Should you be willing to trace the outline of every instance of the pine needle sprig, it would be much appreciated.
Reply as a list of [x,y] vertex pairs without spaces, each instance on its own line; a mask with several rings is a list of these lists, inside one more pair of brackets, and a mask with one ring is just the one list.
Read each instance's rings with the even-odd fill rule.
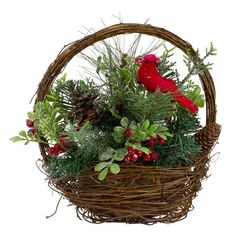
[[217,50],[213,45],[212,43],[211,43],[209,48],[206,48],[205,53],[205,54],[202,58],[200,55],[199,49],[196,50],[197,58],[196,60],[190,53],[185,55],[184,56],[183,62],[184,62],[188,70],[188,73],[180,83],[179,86],[182,87],[189,78],[194,75],[198,75],[203,73],[208,70],[212,69],[213,62],[206,62],[206,59],[210,57],[211,56],[215,56],[217,51]]

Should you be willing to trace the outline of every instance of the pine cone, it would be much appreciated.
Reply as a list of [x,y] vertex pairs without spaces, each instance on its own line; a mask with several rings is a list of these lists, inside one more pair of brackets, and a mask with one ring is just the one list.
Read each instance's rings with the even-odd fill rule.
[[90,95],[82,93],[79,85],[77,85],[74,92],[72,102],[73,109],[72,107],[70,117],[73,121],[73,122],[77,124],[77,127],[78,129],[83,126],[86,121],[90,121],[91,125],[92,124],[98,121],[99,121],[99,116],[96,112],[95,108],[93,104],[94,101],[97,97],[97,95]]
[[200,130],[195,136],[195,140],[200,144],[202,148],[202,152],[204,152],[209,153],[214,146],[215,142],[217,141],[221,131],[221,127],[219,124],[215,123],[211,123]]

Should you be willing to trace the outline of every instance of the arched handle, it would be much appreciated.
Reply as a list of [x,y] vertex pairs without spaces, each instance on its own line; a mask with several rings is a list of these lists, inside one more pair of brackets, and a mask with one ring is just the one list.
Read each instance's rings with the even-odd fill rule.
[[[121,23],[103,29],[81,39],[73,42],[63,48],[61,52],[58,55],[56,59],[48,68],[42,80],[39,85],[37,92],[36,102],[41,101],[45,98],[51,85],[56,78],[62,71],[71,59],[80,52],[84,49],[93,44],[100,41],[117,35],[131,33],[139,33],[154,36],[162,39],[167,41],[183,51],[186,54],[190,54],[194,59],[199,60],[198,56],[190,44],[182,39],[176,35],[162,28],[159,28],[151,25],[145,24],[125,23]],[[205,93],[206,101],[206,125],[216,121],[215,89],[213,80],[209,72],[210,71],[206,71],[199,75]]]

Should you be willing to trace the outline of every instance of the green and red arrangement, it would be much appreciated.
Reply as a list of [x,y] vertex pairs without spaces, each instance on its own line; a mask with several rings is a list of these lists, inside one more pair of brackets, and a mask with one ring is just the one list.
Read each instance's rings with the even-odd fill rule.
[[[66,46],[50,66],[39,86],[33,111],[28,113],[26,124],[28,130],[19,132],[19,136],[12,137],[11,141],[35,142],[39,143],[42,156],[43,167],[48,177],[50,186],[65,197],[76,206],[78,215],[92,223],[109,222],[144,223],[149,224],[160,222],[174,222],[185,218],[192,205],[192,200],[201,187],[201,180],[205,177],[208,169],[209,155],[220,133],[220,126],[215,123],[216,114],[214,85],[209,72],[212,63],[206,62],[209,56],[215,55],[216,51],[212,44],[206,49],[206,53],[203,57],[188,44],[177,36],[163,29],[144,24],[119,24],[104,29]],[[186,76],[181,76],[176,67],[176,63],[173,59],[175,47],[168,48],[164,45],[154,46],[141,55],[137,55],[137,48],[142,34],[152,35],[164,39],[185,52],[184,61],[188,72]],[[78,55],[94,68],[93,73],[89,69],[83,78],[71,79],[65,74],[61,76],[62,70],[75,55]],[[192,75],[199,75],[206,95],[207,115],[207,126],[201,127],[198,110],[205,106],[205,97],[199,85],[192,79]],[[124,33],[139,33],[127,51],[122,50],[115,36]],[[94,57],[81,51],[94,44]],[[109,37],[114,37],[114,45],[104,40]],[[96,47],[95,42],[101,42],[103,47]]]

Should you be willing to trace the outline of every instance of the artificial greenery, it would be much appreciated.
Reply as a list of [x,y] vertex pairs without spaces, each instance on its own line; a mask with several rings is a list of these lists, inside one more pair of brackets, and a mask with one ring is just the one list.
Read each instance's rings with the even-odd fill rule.
[[217,51],[217,50],[213,45],[211,42],[209,48],[206,48],[205,53],[205,54],[202,58],[201,56],[198,48],[196,51],[196,57],[193,56],[189,53],[185,54],[183,60],[188,70],[188,73],[183,79],[180,83],[179,86],[182,87],[185,83],[187,80],[191,78],[191,76],[201,74],[205,72],[206,70],[210,70],[212,67],[213,63],[211,62],[206,62],[207,59],[211,56],[215,56]]
[[185,165],[190,165],[194,161],[194,157],[202,148],[195,142],[194,135],[201,127],[199,119],[196,115],[191,114],[183,108],[179,107],[178,111],[171,121],[167,125],[171,133],[174,133],[173,137],[167,140],[167,142],[159,148],[160,158],[159,160],[155,161],[156,164],[167,167],[175,167]]
[[[46,143],[49,163],[47,171],[51,177],[65,177],[77,176],[94,161],[98,162],[94,169],[98,174],[98,180],[103,181],[108,174],[118,174],[120,170],[120,164],[124,162],[131,165],[137,161],[165,167],[175,167],[191,165],[196,155],[200,152],[201,148],[195,141],[194,136],[201,127],[198,115],[190,112],[174,101],[173,95],[169,92],[158,90],[150,92],[141,84],[137,83],[137,76],[140,65],[136,57],[145,55],[157,50],[161,51],[160,44],[156,44],[151,48],[146,49],[143,54],[137,55],[137,50],[141,37],[140,33],[135,38],[129,49],[124,51],[119,40],[114,38],[113,44],[104,40],[101,47],[93,46],[93,56],[81,52],[80,57],[89,62],[93,69],[84,68],[89,76],[85,76],[77,81],[67,79],[66,74],[56,80],[54,84],[50,89],[44,101],[36,103],[32,112],[28,112],[29,123],[28,121],[29,132],[21,131],[19,135],[11,138],[13,142],[24,141],[26,145],[30,142]],[[182,77],[176,68],[176,63],[173,58],[175,48],[168,49],[164,44],[157,65],[157,69],[161,76],[173,80],[178,87],[179,92],[199,107],[204,107],[204,97],[199,86],[190,78],[194,75],[202,73],[213,64],[205,61],[211,56],[216,54],[216,50],[211,43],[202,59],[197,49],[197,59],[191,55],[184,56],[184,62],[188,71],[187,75],[181,79]]]
[[113,145],[113,141],[111,137],[103,132],[97,128],[93,127],[89,122],[86,122],[84,126],[78,131],[76,129],[70,122],[65,128],[66,140],[67,144],[69,142],[67,152],[59,158],[57,157],[52,158],[50,162],[49,171],[52,176],[59,176],[64,175],[66,176],[79,175],[82,170],[89,165],[92,160],[96,160],[97,156],[108,146]]
[[144,121],[148,118],[150,122],[160,121],[167,117],[171,116],[175,110],[175,106],[171,103],[171,97],[166,93],[156,92],[158,93],[149,93],[146,95],[141,94],[143,93],[136,93],[130,94],[130,95],[126,100],[124,104],[124,108],[127,110],[128,114],[131,114],[133,118],[137,121]]
[[40,136],[36,134],[37,135],[34,135],[30,132],[25,132],[27,131],[23,130],[19,132],[18,136],[15,136],[10,139],[10,140],[14,142],[22,141],[26,142],[24,144],[26,145],[31,142],[44,143],[43,139],[42,141],[40,137]]

